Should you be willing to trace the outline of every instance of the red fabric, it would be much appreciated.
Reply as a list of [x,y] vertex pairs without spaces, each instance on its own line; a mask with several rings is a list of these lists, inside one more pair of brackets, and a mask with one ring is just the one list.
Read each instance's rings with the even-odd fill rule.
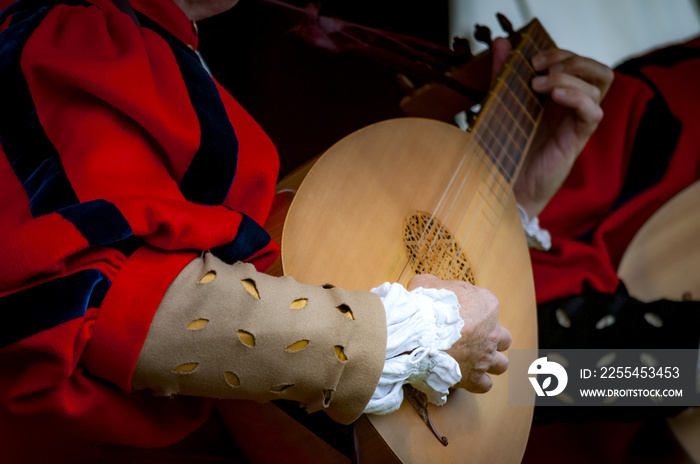
[[[242,213],[263,225],[269,211],[278,172],[278,161],[274,145],[241,106],[216,83],[240,144],[238,164],[233,184],[222,205],[210,206],[193,203],[185,199],[177,187],[199,147],[200,129],[181,74],[168,44],[153,31],[138,26],[106,0],[95,0],[103,8],[55,6],[30,37],[22,53],[21,66],[44,130],[59,154],[62,166],[80,203],[103,198],[117,207],[135,235],[144,238],[146,245],[129,256],[110,247],[91,247],[75,226],[57,212],[32,218],[26,193],[5,156],[0,156],[0,211],[3,223],[0,233],[0,296],[86,269],[100,269],[112,283],[99,309],[92,308],[84,315],[0,349],[0,361],[4,367],[0,384],[0,432],[4,462],[37,462],[38,456],[48,452],[53,463],[59,460],[51,446],[83,451],[90,457],[90,439],[145,447],[162,446],[178,441],[205,421],[211,408],[210,401],[192,398],[154,399],[147,393],[129,393],[131,376],[152,317],[170,282],[198,252],[224,245],[236,239]],[[197,45],[192,24],[170,0],[132,0],[132,7],[150,16],[186,44]],[[277,248],[273,242],[249,259],[261,271],[275,259]]]
[[[135,234],[145,238],[148,243],[164,249],[207,249],[230,242],[240,221],[239,210],[262,224],[271,205],[273,188],[277,174],[277,161],[274,149],[269,141],[242,108],[230,96],[226,101],[243,152],[256,155],[240,161],[232,190],[224,205],[230,207],[198,205],[185,200],[177,186],[198,148],[200,135],[196,118],[176,63],[168,46],[159,36],[147,29],[138,30],[129,17],[121,13],[109,14],[100,9],[58,6],[50,13],[24,48],[22,64],[40,118],[49,138],[61,155],[61,161],[75,191],[82,202],[102,198],[112,201],[125,216]],[[128,76],[139,76],[138,85]]]
[[[532,251],[532,257],[538,303],[581,293],[585,286],[601,292],[614,293],[619,283],[617,268],[624,252],[637,231],[654,212],[681,190],[700,178],[700,119],[697,115],[697,103],[700,99],[700,89],[697,85],[697,77],[700,73],[700,60],[694,57],[670,66],[651,64],[642,67],[641,72],[651,84],[640,78],[617,73],[611,89],[603,102],[604,119],[581,154],[564,185],[540,216],[541,225],[552,233],[552,249],[547,252]],[[638,135],[639,124],[647,104],[654,95],[652,85],[657,88],[667,103],[671,112],[682,124],[682,131],[665,174],[659,182],[616,209],[614,207],[623,186],[630,161],[633,144]],[[700,48],[700,38],[685,44],[692,49]],[[592,230],[590,241],[576,238]],[[655,153],[645,153],[649,160]]]
[[[142,247],[133,254],[121,269],[100,307],[99,313],[92,331],[90,343],[84,353],[81,362],[91,373],[101,378],[112,380],[118,387],[131,392],[131,378],[138,356],[138,352],[146,337],[153,315],[169,285],[186,265],[198,256],[196,252],[165,252],[149,247]],[[132,347],[139,347],[136,353]]]

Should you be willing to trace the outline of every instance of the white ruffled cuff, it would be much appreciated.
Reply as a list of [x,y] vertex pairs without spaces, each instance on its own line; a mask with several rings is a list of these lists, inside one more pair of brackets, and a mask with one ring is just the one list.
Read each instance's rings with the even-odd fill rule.
[[539,250],[548,251],[551,247],[551,234],[546,230],[541,228],[539,222],[538,217],[531,218],[530,220],[527,213],[519,204],[517,205],[523,228],[526,234],[528,247]]
[[381,378],[373,396],[364,412],[376,414],[387,414],[398,409],[403,399],[403,385],[407,383],[426,394],[429,401],[437,405],[445,404],[450,387],[460,381],[461,375],[458,363],[444,351],[450,348],[460,337],[464,323],[459,314],[460,307],[455,294],[449,290],[418,288],[410,292],[401,285],[385,283],[371,291],[381,297],[386,313],[388,330],[386,359]]

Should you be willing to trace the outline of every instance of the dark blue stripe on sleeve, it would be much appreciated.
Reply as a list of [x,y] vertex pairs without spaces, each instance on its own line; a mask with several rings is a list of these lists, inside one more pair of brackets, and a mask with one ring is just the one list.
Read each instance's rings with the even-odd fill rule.
[[238,140],[217,89],[214,83],[195,55],[175,44],[171,43],[171,47],[180,68],[190,99],[199,121],[201,133],[199,148],[179,185],[180,190],[187,199],[200,204],[217,205],[224,201],[229,191],[236,172],[238,153]]
[[259,224],[249,217],[241,213],[242,219],[235,239],[229,243],[211,250],[213,254],[226,263],[231,264],[240,261],[244,261],[269,244],[271,239],[268,233]]
[[38,120],[34,104],[20,67],[20,56],[25,43],[49,11],[51,7],[42,7],[32,12],[22,9],[23,4],[28,8],[33,6],[32,2],[23,1],[13,5],[3,14],[14,13],[12,23],[0,35],[0,79],[3,91],[1,99],[5,108],[0,113],[0,143],[18,178],[22,183],[28,195],[32,215],[37,216],[55,211],[78,201],[66,176],[60,161],[58,154],[46,135]]
[[92,200],[94,201],[85,202],[64,208],[58,211],[63,217],[72,222],[86,239],[91,247],[109,245],[129,238],[132,234],[132,229],[122,214],[113,203],[103,200]]
[[0,326],[0,346],[6,346],[67,321],[84,316],[88,308],[100,306],[105,295],[110,286],[110,281],[105,275],[95,269],[88,269],[0,298],[0,312],[3,316],[3,322]]
[[238,157],[238,140],[215,84],[202,65],[198,56],[170,33],[144,15],[136,13],[142,24],[156,32],[168,41],[181,72],[193,107],[199,122],[201,134],[199,148],[179,185],[179,189],[188,200],[201,204],[220,205],[227,196],[236,173]]
[[34,217],[53,212],[57,212],[75,225],[91,246],[111,245],[125,252],[131,252],[141,243],[133,237],[131,227],[118,209],[112,204],[104,200],[98,200],[80,203],[63,168],[59,155],[47,136],[38,119],[35,107],[20,66],[20,59],[23,47],[35,29],[55,4],[88,5],[80,0],[19,0],[0,13],[0,23],[12,14],[11,25],[0,34],[0,80],[3,84],[0,91],[0,104],[7,103],[13,109],[0,112],[0,143],[17,177],[22,184],[29,200],[30,210]]

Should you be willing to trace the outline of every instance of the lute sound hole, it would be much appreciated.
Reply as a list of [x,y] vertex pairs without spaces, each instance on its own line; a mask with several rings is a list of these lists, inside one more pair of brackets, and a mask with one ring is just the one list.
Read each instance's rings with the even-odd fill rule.
[[404,245],[410,260],[411,270],[416,274],[431,274],[441,279],[460,280],[475,284],[475,278],[470,264],[461,247],[453,238],[451,233],[441,224],[425,212],[418,211],[404,219]]

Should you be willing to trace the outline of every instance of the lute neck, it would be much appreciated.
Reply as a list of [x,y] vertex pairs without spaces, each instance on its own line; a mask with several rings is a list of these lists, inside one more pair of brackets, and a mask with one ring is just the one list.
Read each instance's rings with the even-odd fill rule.
[[530,84],[532,79],[536,74],[531,64],[531,59],[540,52],[555,47],[554,43],[536,18],[518,33],[520,37],[519,43],[512,51],[505,65],[495,80],[472,130],[480,146],[490,158],[508,184],[512,186],[522,165],[543,113],[543,98],[532,90]]
[[[401,274],[400,281],[414,273],[429,273],[444,279],[455,279],[478,283],[476,277],[506,207],[512,195],[512,187],[532,142],[543,113],[543,99],[532,91],[529,83],[536,74],[530,63],[532,58],[539,52],[553,47],[554,43],[536,18],[517,33],[517,42],[483,102],[481,111],[471,131],[472,135],[461,159],[436,206],[428,215],[413,215],[407,222],[407,229],[415,239],[408,240],[406,245],[410,257]],[[469,257],[463,252],[462,244],[469,244]],[[456,225],[454,230],[445,224]]]

